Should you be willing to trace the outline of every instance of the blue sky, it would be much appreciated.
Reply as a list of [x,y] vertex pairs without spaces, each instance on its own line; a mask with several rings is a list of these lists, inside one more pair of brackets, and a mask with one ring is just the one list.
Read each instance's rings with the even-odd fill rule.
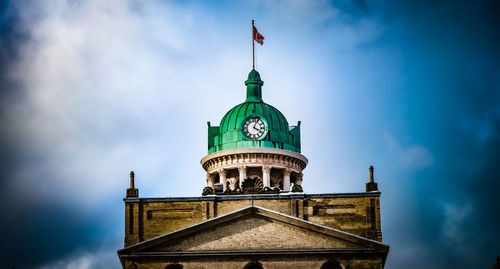
[[369,165],[375,165],[375,176],[381,190],[383,240],[392,247],[385,268],[477,268],[491,266],[500,252],[499,182],[497,172],[500,162],[500,34],[498,22],[499,4],[493,1],[420,1],[413,3],[369,1],[142,1],[53,0],[49,1],[2,1],[0,14],[1,176],[3,250],[0,259],[1,267],[32,268],[120,268],[116,250],[123,246],[123,202],[130,169],[136,171],[136,183],[142,197],[199,196],[205,184],[204,173],[199,161],[206,153],[206,120],[216,125],[228,110],[245,99],[244,81],[251,68],[251,18],[266,39],[263,46],[256,46],[256,65],[264,82],[263,99],[281,110],[292,126],[302,120],[302,153],[310,160],[303,177],[305,193],[359,192],[364,190]]

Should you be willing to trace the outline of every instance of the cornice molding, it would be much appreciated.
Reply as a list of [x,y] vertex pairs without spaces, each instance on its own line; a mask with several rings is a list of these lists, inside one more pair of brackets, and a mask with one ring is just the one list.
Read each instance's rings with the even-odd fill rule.
[[209,173],[212,173],[221,168],[228,169],[238,169],[238,166],[245,165],[249,167],[254,166],[259,166],[270,165],[274,168],[290,169],[295,172],[300,173],[307,166],[308,160],[304,155],[295,152],[277,149],[263,148],[250,148],[246,149],[239,149],[222,151],[210,154],[202,158],[200,162],[205,170]]

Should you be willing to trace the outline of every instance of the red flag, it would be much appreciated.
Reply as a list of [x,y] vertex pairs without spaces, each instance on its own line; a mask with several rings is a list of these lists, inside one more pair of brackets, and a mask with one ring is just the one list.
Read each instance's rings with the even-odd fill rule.
[[255,26],[253,26],[253,39],[258,43],[261,45],[263,45],[264,39],[264,37],[260,34]]

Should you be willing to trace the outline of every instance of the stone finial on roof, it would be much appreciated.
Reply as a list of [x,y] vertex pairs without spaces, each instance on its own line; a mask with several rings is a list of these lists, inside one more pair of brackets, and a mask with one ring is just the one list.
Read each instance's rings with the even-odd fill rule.
[[372,164],[369,168],[370,176],[369,182],[367,183],[366,184],[366,192],[378,191],[378,185],[375,181],[374,183],[374,168]]
[[135,175],[134,171],[131,171],[130,174],[130,186],[127,190],[126,197],[138,197],[139,195],[139,191],[136,187],[135,189]]
[[374,169],[372,164],[369,169],[370,173],[370,182],[374,182]]
[[131,171],[130,174],[130,188],[134,188],[134,185],[135,175],[134,171]]

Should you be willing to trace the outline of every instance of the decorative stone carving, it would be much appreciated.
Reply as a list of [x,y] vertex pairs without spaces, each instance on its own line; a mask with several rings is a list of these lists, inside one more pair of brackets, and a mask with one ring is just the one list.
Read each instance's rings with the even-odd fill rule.
[[228,188],[232,191],[234,191],[236,189],[237,185],[236,186],[237,181],[238,180],[234,178],[230,178],[227,180],[228,184]]
[[303,192],[302,186],[300,185],[294,184],[291,191],[294,192]]
[[303,174],[302,173],[298,173],[297,175],[296,173],[295,180],[295,184],[293,185],[302,185],[303,178]]
[[214,189],[214,184],[215,176],[212,174],[207,173],[206,178],[207,183],[207,187],[211,187],[210,188]]
[[239,173],[246,173],[247,167],[246,165],[240,165],[236,168],[238,168]]
[[303,192],[303,189],[301,185],[302,185],[303,175],[302,173],[299,173],[295,175],[295,182],[293,186],[291,191],[294,192]]
[[[263,187],[275,188],[280,184],[282,191],[290,191],[291,185],[291,178],[295,179],[295,175],[301,173],[306,166],[308,161],[306,157],[299,153],[280,149],[264,148],[246,148],[240,149],[226,150],[212,153],[204,157],[201,161],[203,168],[210,174],[215,175],[219,174],[219,181],[222,186],[223,193],[229,190],[235,190],[238,186],[241,192],[245,192],[243,186],[245,181],[249,176],[253,177],[255,176],[261,178]],[[276,176],[281,179],[281,183],[271,182],[271,169],[283,171],[283,177]],[[235,186],[228,186],[227,175],[236,178],[237,182]],[[251,167],[252,171],[256,168],[262,169],[262,173],[257,173],[247,174]],[[207,186],[212,187],[215,191],[215,186],[211,186],[207,178]],[[234,177],[235,170],[240,174]],[[301,185],[301,179],[299,184],[295,181],[296,185]]]
[[250,193],[257,193],[261,192],[264,188],[263,184],[261,179],[259,178],[253,177],[255,178],[247,178],[243,184],[243,192]]
[[271,166],[263,166],[262,168],[263,174],[268,173],[270,173],[272,168]]
[[203,190],[202,194],[203,196],[215,194],[215,192],[213,188],[209,187],[205,187]]
[[204,157],[201,161],[203,168],[211,174],[219,168],[223,168],[230,169],[235,168],[239,165],[255,164],[259,165],[272,164],[280,167],[281,168],[292,168],[294,171],[299,172],[303,170],[307,166],[308,159],[299,153],[276,149],[265,149],[239,149],[222,151],[210,154]]
[[225,178],[227,174],[227,171],[225,169],[221,168],[220,168],[216,171],[220,174],[218,175]]

